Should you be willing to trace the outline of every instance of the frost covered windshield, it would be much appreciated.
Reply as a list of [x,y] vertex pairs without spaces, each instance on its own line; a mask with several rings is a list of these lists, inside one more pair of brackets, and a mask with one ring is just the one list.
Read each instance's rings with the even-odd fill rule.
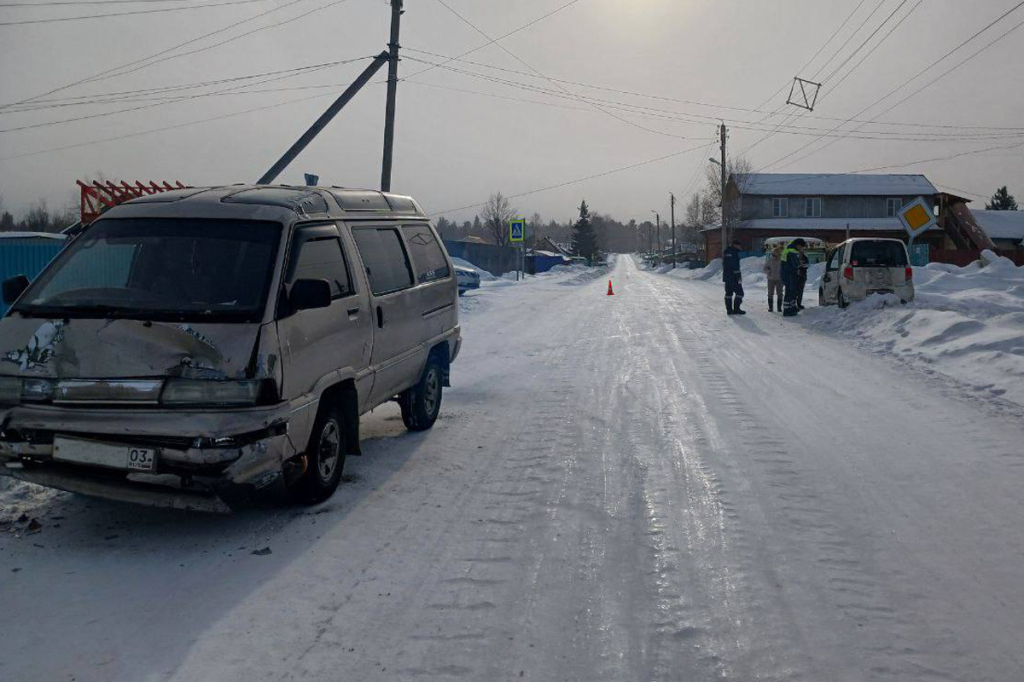
[[115,317],[230,319],[259,319],[264,306],[282,226],[266,222],[163,219],[101,220],[72,243],[22,297],[14,311],[28,316]]

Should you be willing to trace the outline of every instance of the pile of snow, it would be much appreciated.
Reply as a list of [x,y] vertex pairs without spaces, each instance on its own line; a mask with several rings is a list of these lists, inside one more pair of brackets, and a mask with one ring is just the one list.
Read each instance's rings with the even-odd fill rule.
[[864,342],[873,348],[926,364],[933,370],[952,377],[977,390],[1024,405],[1024,267],[1017,267],[1008,259],[986,251],[981,260],[965,267],[935,263],[914,269],[916,297],[912,303],[903,306],[895,296],[873,296],[865,301],[852,303],[844,312],[835,308],[823,309],[812,318],[812,326]]

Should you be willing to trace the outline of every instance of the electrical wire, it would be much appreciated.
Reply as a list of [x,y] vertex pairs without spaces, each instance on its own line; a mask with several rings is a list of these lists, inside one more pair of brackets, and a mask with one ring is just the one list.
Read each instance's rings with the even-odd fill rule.
[[211,96],[215,96],[233,92],[239,89],[295,77],[301,74],[316,72],[336,65],[352,63],[374,58],[371,55],[320,66],[302,71],[293,71],[267,78],[254,84],[246,83],[211,92],[173,97],[141,106],[98,113],[54,121],[37,123],[5,129],[0,129],[0,134],[5,133],[35,129],[57,125],[105,117],[113,115],[149,109],[160,106]]
[[644,126],[605,110],[599,106],[579,97],[550,78],[491,37],[465,17],[452,8],[443,0],[434,0],[478,33],[514,59],[545,79],[560,90],[582,102],[586,102],[591,107],[621,122],[646,132],[679,139],[692,139],[688,137],[676,135]]
[[[659,157],[620,167],[573,180],[531,190],[508,196],[507,199],[516,199],[535,194],[554,190],[623,172],[663,161],[683,155],[707,147],[703,142],[701,145],[675,152]],[[481,207],[487,203],[485,202],[455,208],[428,214],[433,217]]]
[[[471,49],[455,57],[449,58],[449,62],[467,56],[501,41],[537,24],[584,0],[570,0],[570,1],[547,13],[495,39],[488,39],[488,42]],[[417,72],[399,80],[408,80],[414,78],[430,71],[435,67],[430,67]]]
[[[291,0],[283,5],[271,8],[254,16],[234,23],[142,58],[108,69],[37,95],[11,103],[0,105],[0,110],[34,101],[82,84],[119,76],[124,69],[145,63],[140,69],[164,61],[155,59],[161,57],[181,48],[222,33],[242,25],[265,17],[307,0]],[[128,73],[133,71],[124,71]]]
[[0,27],[67,22],[84,20],[105,19],[129,16],[176,12],[191,10],[215,8],[220,7],[264,2],[268,0],[228,0],[230,1],[207,4],[201,4],[178,7],[164,8],[100,14],[76,16],[72,17],[60,17],[40,19],[34,19],[0,22]]
[[[931,69],[946,58],[965,46],[993,26],[1024,5],[1022,1],[953,49],[918,72],[899,86],[850,117],[846,122],[839,124],[823,135],[830,135],[851,121],[890,97]],[[1024,25],[1022,21],[949,69],[872,118],[871,122],[891,111],[950,73],[972,60]],[[774,161],[761,169],[766,169],[790,158],[816,144],[818,140],[813,140],[805,145]],[[791,164],[804,159],[823,150],[843,137],[841,137],[795,160]],[[864,127],[866,123],[848,132],[855,132]]]

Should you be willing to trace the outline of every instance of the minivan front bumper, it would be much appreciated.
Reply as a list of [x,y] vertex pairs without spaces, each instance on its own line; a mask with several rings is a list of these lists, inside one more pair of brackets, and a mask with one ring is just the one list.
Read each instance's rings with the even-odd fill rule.
[[[211,411],[187,410],[107,409],[20,405],[0,411],[0,474],[50,487],[95,496],[153,506],[212,511],[222,511],[286,498],[288,474],[301,473],[301,461],[296,460],[308,434],[295,433],[295,426],[307,420],[295,420],[296,410],[290,403],[271,407]],[[154,471],[134,472],[121,468],[54,459],[54,438],[70,438],[97,442],[106,446],[148,448],[157,453]]]

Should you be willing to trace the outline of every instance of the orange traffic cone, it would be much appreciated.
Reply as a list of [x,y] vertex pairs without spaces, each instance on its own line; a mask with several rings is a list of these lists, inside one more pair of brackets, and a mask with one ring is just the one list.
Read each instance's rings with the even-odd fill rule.
[[609,278],[607,294],[609,296],[615,296],[612,285],[612,282]]

